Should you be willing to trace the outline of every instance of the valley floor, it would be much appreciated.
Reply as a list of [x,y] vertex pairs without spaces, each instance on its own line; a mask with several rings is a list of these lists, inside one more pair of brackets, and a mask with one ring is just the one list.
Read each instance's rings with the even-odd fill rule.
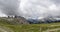
[[48,24],[26,24],[16,25],[4,24],[0,24],[1,28],[0,29],[1,32],[60,32],[60,23],[52,23]]
[[[0,18],[0,32],[60,32],[60,22],[54,23],[41,24],[17,24],[17,23],[10,21],[12,22],[7,21],[6,18]],[[15,19],[14,18],[14,20],[15,20]],[[14,23],[14,24],[13,25],[13,23]]]

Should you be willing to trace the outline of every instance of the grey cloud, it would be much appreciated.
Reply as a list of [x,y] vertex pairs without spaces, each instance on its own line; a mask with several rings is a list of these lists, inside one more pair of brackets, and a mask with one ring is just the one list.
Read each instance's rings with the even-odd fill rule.
[[[60,3],[60,0],[21,0],[21,2],[17,0],[0,0],[0,8],[4,14],[5,13],[7,15],[21,15],[25,17],[29,17],[29,16],[33,17],[37,17],[44,16],[42,17],[49,16],[54,16],[52,17],[56,16],[60,16],[59,13],[60,15],[60,8],[59,10],[60,6],[59,7]],[[27,11],[25,15],[24,11]],[[19,9],[19,7],[20,7],[20,8]]]
[[0,7],[3,13],[7,15],[18,15],[18,9],[19,5],[18,0],[0,0],[0,6],[2,7]]
[[60,0],[49,0],[52,2],[57,5],[60,5]]

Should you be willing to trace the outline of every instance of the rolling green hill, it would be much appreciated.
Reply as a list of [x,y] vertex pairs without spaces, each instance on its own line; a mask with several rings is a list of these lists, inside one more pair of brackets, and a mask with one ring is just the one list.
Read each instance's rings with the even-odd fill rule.
[[60,32],[60,23],[56,23],[44,24],[19,24],[15,23],[17,24],[14,23],[14,25],[11,21],[10,23],[7,19],[0,18],[0,32]]

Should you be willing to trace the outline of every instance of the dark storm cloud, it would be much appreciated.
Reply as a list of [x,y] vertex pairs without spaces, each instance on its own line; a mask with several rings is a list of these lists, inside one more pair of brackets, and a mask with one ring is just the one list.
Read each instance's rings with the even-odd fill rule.
[[0,8],[3,13],[7,15],[18,15],[18,8],[19,4],[18,0],[0,0]]

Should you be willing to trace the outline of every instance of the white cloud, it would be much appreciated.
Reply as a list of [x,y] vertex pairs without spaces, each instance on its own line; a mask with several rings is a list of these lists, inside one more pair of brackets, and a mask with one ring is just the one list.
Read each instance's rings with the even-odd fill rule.
[[[33,13],[29,16],[33,15],[34,16],[38,16],[36,15],[41,16],[58,16],[60,12],[58,11],[60,10],[59,7],[60,6],[58,6],[53,2],[52,2],[49,0],[34,0],[36,1],[30,0],[31,1],[26,4],[25,5],[24,9],[27,9],[28,14],[29,13]],[[27,5],[30,4],[30,6]],[[32,12],[29,12],[30,11]]]
[[52,10],[57,10],[58,9],[56,5],[54,4],[53,4],[49,6],[49,9]]
[[[47,12],[49,5],[52,4],[49,2],[49,0],[46,1],[46,0],[27,0],[25,1],[23,0],[21,1],[21,3],[20,3],[20,7],[23,12],[23,15],[26,12],[26,14],[25,15],[27,15],[27,16],[32,16],[33,17],[33,16],[41,16],[43,14],[47,13]],[[25,11],[25,12],[24,11]],[[26,11],[27,11],[27,12]]]
[[7,17],[7,15],[3,14],[0,9],[0,17]]

